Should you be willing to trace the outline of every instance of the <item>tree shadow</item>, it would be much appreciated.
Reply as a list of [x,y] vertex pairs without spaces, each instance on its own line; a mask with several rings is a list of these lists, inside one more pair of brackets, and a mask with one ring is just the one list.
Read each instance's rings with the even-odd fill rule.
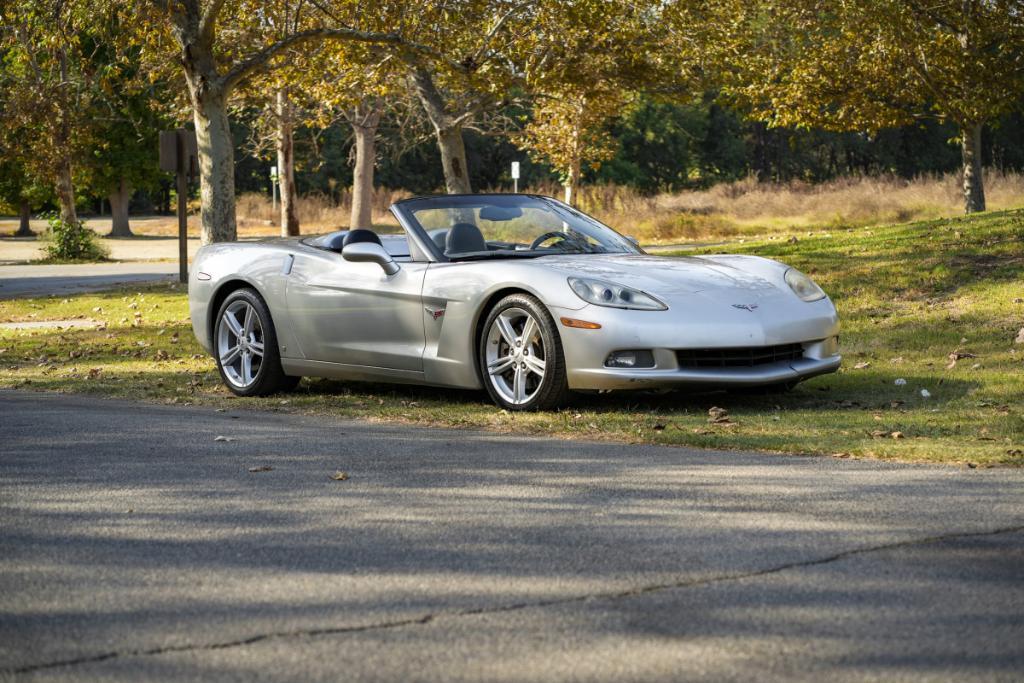
[[[934,535],[948,528],[948,510],[960,510],[957,528],[989,528],[1012,515],[1020,483],[1014,478],[948,476],[946,471],[863,462],[836,464],[818,459],[787,459],[593,443],[581,446],[548,439],[507,439],[479,433],[332,422],[328,419],[80,401],[72,408],[52,397],[52,410],[5,409],[3,470],[0,479],[5,523],[0,533],[4,570],[0,575],[0,665],[8,668],[106,652],[197,644],[216,645],[271,634],[287,635],[464,612],[507,613],[509,607],[547,604],[571,610],[572,647],[624,639],[661,649],[709,637],[737,647],[758,647],[767,628],[779,638],[873,643],[874,648],[838,666],[884,659],[877,636],[929,621],[937,632],[972,623],[965,640],[974,647],[997,625],[1019,617],[1008,599],[970,620],[971,607],[962,601],[935,602],[934,594],[971,595],[1020,589],[1020,564],[990,566],[1002,556],[960,549],[969,562],[925,583],[905,582],[923,567],[942,567],[946,554],[918,557],[917,568],[879,579],[877,564],[782,573],[767,587],[728,579],[823,558],[849,550]],[[497,618],[473,626],[483,653],[510,628],[542,630],[549,613],[539,608],[524,624]],[[442,648],[451,633],[422,629],[402,637]],[[871,620],[894,605],[921,610],[920,618]],[[1020,649],[978,663],[984,670],[1003,671]],[[875,636],[834,628],[852,622],[877,626]],[[692,584],[694,589],[634,593],[643,587]],[[335,657],[358,667],[358,649],[344,648]],[[368,634],[370,647],[388,646],[387,633]],[[340,468],[351,475],[344,483],[329,479]],[[271,471],[250,473],[255,465],[271,465]],[[916,600],[900,600],[909,589]]]

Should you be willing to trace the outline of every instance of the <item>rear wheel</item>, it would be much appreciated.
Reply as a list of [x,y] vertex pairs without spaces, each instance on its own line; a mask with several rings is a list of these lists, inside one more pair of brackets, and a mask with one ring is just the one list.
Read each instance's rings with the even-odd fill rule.
[[490,311],[483,326],[479,346],[478,362],[485,387],[494,402],[505,409],[521,411],[554,409],[564,404],[569,396],[564,356],[555,323],[547,309],[534,297],[523,294],[513,294],[499,301]]
[[261,396],[295,388],[301,378],[285,375],[281,366],[276,333],[268,307],[255,290],[244,287],[229,294],[218,311],[214,332],[214,343],[217,366],[225,385],[235,394],[241,396]]

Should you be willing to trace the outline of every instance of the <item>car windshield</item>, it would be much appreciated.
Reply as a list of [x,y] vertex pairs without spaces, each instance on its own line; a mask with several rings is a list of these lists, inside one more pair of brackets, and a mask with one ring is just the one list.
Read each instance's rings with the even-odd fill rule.
[[504,194],[449,196],[408,200],[398,204],[397,208],[414,222],[446,256],[454,260],[493,258],[533,257],[558,254],[642,253],[632,242],[594,219],[558,201],[542,197]]

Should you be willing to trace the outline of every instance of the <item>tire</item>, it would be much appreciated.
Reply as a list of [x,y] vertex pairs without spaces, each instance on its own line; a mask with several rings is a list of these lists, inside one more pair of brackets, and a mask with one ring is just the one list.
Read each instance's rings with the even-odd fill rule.
[[[526,294],[512,294],[502,299],[490,309],[481,330],[478,346],[478,366],[483,384],[494,403],[510,411],[552,410],[565,405],[570,395],[567,379],[564,354],[555,322],[546,307],[534,297]],[[534,325],[528,328],[530,319]]]
[[[281,366],[279,349],[275,330],[269,308],[256,291],[250,288],[241,288],[230,293],[221,305],[215,319],[213,339],[214,354],[218,370],[226,387],[236,395],[246,397],[267,395],[295,388],[301,378],[286,375]],[[248,324],[249,332],[245,329]]]

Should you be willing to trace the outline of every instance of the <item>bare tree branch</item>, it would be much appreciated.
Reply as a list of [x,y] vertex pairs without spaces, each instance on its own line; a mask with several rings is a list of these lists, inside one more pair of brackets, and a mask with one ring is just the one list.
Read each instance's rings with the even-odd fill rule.
[[224,4],[225,0],[210,0],[210,2],[202,12],[199,24],[199,35],[201,40],[208,41],[212,39],[213,34],[219,14]]
[[359,42],[381,45],[390,45],[401,51],[418,54],[431,60],[442,63],[457,71],[466,72],[466,66],[452,60],[433,48],[407,40],[398,34],[369,32],[344,27],[312,29],[293,34],[261,49],[250,57],[238,63],[220,78],[222,86],[229,89],[252,74],[270,68],[272,60],[289,49],[316,42],[333,40]]

